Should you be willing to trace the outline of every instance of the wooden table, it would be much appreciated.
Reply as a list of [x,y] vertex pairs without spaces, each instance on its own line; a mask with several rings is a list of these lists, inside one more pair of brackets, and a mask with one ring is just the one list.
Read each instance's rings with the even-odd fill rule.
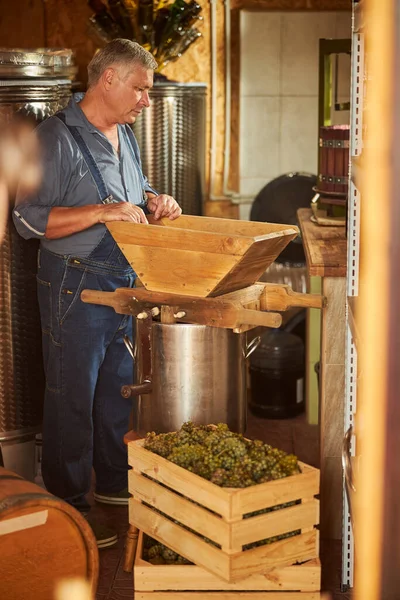
[[345,361],[346,305],[347,240],[344,227],[331,227],[319,226],[310,220],[312,213],[311,209],[299,209],[298,215],[306,257],[309,277],[322,277],[322,294],[327,298],[327,306],[322,310],[321,334],[319,415],[320,435],[321,499],[321,537],[327,539],[342,539],[343,489],[341,455],[341,449],[344,432]]

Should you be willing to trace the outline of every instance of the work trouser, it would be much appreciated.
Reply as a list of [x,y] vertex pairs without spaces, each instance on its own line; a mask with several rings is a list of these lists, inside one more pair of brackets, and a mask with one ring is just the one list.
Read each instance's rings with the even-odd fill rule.
[[45,485],[50,492],[65,500],[81,511],[90,508],[84,496],[90,491],[92,466],[95,470],[97,491],[108,493],[117,492],[127,487],[127,454],[123,438],[128,429],[131,402],[120,395],[121,385],[132,382],[133,376],[132,360],[123,341],[124,334],[132,338],[132,320],[129,316],[117,314],[111,307],[83,303],[79,296],[84,289],[112,291],[120,287],[134,287],[135,274],[107,232],[99,245],[88,259],[57,255],[42,249],[38,257],[38,291],[43,337],[43,353],[46,382],[44,410],[42,472]]

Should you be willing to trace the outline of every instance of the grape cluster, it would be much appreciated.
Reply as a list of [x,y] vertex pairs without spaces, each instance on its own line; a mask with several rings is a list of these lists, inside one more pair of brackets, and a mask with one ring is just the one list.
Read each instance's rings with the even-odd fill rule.
[[164,545],[158,542],[145,534],[144,538],[143,559],[154,565],[189,565],[194,564],[189,561]]
[[274,448],[258,440],[253,441],[246,439],[241,435],[230,431],[226,424],[210,425],[196,425],[191,422],[186,422],[178,432],[161,434],[150,433],[146,436],[144,445],[146,449],[155,453],[188,470],[222,487],[229,487],[242,488],[286,477],[300,472],[296,457]]

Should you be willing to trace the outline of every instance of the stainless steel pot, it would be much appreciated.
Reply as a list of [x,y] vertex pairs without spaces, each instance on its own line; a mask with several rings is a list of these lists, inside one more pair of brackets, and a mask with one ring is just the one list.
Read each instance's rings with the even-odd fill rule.
[[255,338],[247,345],[246,334],[235,334],[231,330],[200,325],[148,323],[137,320],[136,342],[134,354],[135,360],[136,385],[123,387],[123,394],[136,396],[134,407],[134,430],[141,436],[152,430],[158,433],[178,430],[185,421],[191,420],[199,424],[226,422],[232,431],[245,432],[247,412],[245,359],[256,349],[260,338]]

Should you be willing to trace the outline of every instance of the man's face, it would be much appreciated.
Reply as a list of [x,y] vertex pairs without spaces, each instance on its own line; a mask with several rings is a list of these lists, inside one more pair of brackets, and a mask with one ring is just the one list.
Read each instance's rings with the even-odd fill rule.
[[153,85],[153,70],[144,67],[140,65],[134,65],[133,68],[115,68],[108,88],[107,99],[110,110],[112,112],[116,122],[120,124],[133,124],[138,116],[144,108],[150,106],[149,91]]

